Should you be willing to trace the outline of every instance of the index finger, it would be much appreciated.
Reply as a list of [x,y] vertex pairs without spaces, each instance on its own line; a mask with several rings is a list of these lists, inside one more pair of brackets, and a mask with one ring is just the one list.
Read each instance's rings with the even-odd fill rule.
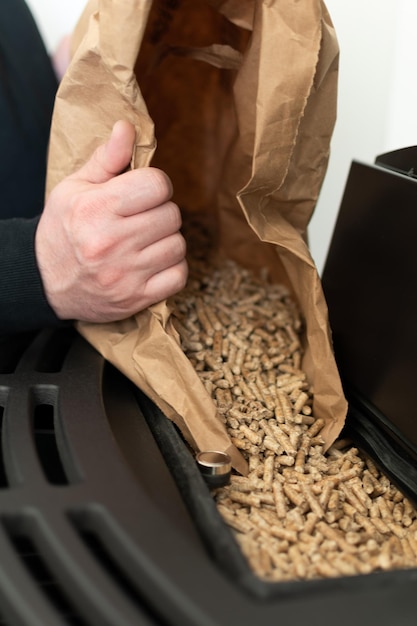
[[171,182],[168,176],[161,170],[151,167],[145,167],[126,172],[108,181],[104,185],[107,192],[118,200],[112,204],[114,213],[123,216],[128,216],[143,212],[161,205],[168,201],[172,196],[173,191]]

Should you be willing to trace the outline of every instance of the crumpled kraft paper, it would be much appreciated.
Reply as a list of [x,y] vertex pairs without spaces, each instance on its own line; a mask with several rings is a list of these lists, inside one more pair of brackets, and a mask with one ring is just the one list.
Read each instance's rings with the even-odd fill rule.
[[[90,0],[73,36],[73,59],[57,93],[51,134],[47,187],[48,191],[65,176],[76,170],[90,155],[94,148],[108,138],[115,120],[130,119],[138,133],[132,168],[153,164],[165,170],[174,182],[174,199],[186,214],[211,216],[220,249],[239,262],[255,269],[267,266],[273,279],[288,284],[300,306],[305,322],[303,367],[314,389],[314,414],[326,420],[324,435],[329,446],[343,427],[347,407],[334,359],[326,307],[319,277],[307,245],[307,228],[325,175],[336,112],[338,45],[328,11],[321,0],[302,3],[291,0],[169,0]],[[215,406],[182,350],[170,319],[170,302],[161,302],[122,322],[107,324],[76,323],[80,333],[140,388],[178,425],[187,441],[196,449],[222,449],[230,452],[235,469],[246,474],[246,464],[217,417]]]

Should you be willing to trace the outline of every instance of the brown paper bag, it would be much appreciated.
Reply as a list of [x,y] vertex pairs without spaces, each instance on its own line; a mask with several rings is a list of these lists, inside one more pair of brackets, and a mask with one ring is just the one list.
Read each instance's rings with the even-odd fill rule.
[[[326,170],[335,117],[338,58],[338,46],[329,15],[322,0],[301,3],[285,0],[127,0],[119,4],[108,0],[90,0],[74,34],[74,57],[57,95],[51,137],[48,173],[48,190],[83,163],[98,144],[106,140],[116,119],[126,118],[136,125],[137,143],[132,167],[154,165],[165,170],[173,181],[176,202],[185,214],[208,216],[219,247],[238,262],[255,269],[267,266],[274,280],[287,283],[299,304],[306,324],[303,367],[314,390],[314,413],[326,421],[324,433],[328,446],[343,427],[346,405],[333,355],[326,308],[319,278],[307,244],[307,229]],[[234,467],[245,473],[245,462],[230,441],[216,414],[215,406],[183,352],[170,319],[169,303],[162,302],[122,322],[100,325],[77,323],[78,330],[110,361],[144,391],[179,428],[194,449],[225,449],[231,454]]]

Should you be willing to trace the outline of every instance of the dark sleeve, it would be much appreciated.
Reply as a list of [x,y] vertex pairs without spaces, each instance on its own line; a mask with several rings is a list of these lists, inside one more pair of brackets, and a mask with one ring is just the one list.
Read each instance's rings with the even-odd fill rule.
[[64,324],[55,315],[46,299],[34,253],[34,239],[40,213],[43,209],[47,154],[50,126],[57,84],[51,63],[40,34],[29,8],[24,0],[0,0],[0,334],[34,330]]
[[50,59],[30,11],[24,0],[0,0],[0,218],[5,219],[18,217],[29,218],[39,215],[43,209],[49,135],[57,84]]
[[40,275],[36,262],[34,247],[34,239],[39,217],[30,219],[19,218],[0,221],[0,334],[5,334],[24,331],[36,330],[43,327],[60,326],[68,323],[59,319],[49,305],[44,292]]

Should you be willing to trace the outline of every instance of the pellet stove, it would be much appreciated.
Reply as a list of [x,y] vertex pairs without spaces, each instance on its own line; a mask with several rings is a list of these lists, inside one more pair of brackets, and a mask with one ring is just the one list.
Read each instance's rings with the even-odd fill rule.
[[319,581],[270,584],[262,582],[251,575],[229,532],[218,515],[209,489],[196,467],[193,457],[170,421],[71,328],[3,339],[0,351],[0,392],[2,449],[0,499],[0,623],[9,626],[246,626],[256,624],[363,625],[410,626],[415,624],[417,569]]

